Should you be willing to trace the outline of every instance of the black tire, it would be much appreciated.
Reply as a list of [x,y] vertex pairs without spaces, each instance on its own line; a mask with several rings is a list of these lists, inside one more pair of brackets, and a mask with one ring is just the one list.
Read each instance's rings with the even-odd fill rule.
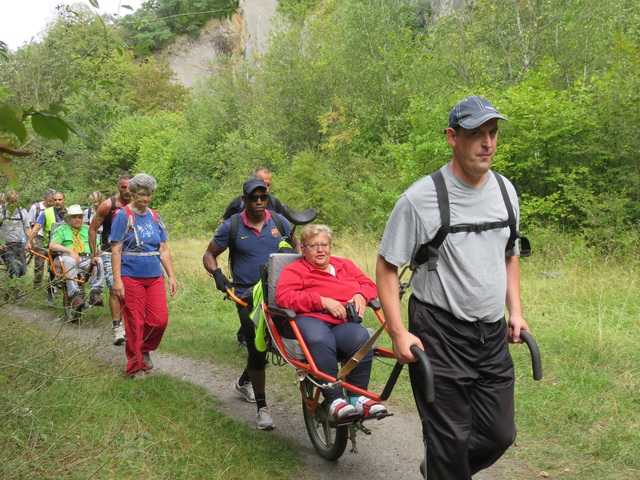
[[[317,453],[324,459],[334,461],[338,460],[343,454],[346,448],[348,440],[348,426],[340,427],[331,426],[332,419],[329,414],[329,406],[326,401],[322,401],[318,406],[314,415],[307,407],[303,399],[303,413],[305,421],[305,425],[310,439]],[[308,379],[304,379],[302,382],[306,398],[313,398],[317,387]]]

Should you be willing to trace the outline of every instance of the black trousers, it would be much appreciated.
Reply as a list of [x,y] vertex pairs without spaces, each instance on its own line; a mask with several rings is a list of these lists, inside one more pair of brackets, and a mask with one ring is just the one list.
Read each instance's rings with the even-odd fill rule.
[[255,326],[250,316],[251,312],[246,307],[236,304],[240,321],[240,331],[244,334],[248,352],[248,356],[246,370],[256,371],[265,370],[266,352],[261,352],[256,349],[255,344]]
[[495,463],[515,440],[514,405],[514,368],[508,345],[508,331],[505,319],[492,323],[460,321],[444,310],[422,303],[412,296],[409,303],[409,330],[420,339],[434,370],[435,402],[426,404],[421,368],[417,363],[410,364],[409,371],[414,396],[421,419],[427,454],[427,479],[432,480],[470,480],[471,476]]

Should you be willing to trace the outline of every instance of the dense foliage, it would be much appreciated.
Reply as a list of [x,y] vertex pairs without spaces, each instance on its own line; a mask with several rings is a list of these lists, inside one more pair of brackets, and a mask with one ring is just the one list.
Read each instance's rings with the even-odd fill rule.
[[129,15],[125,16],[121,25],[127,32],[126,37],[127,43],[133,47],[140,46],[147,47],[151,50],[158,50],[168,43],[175,35],[182,34],[199,35],[201,27],[209,20],[215,18],[221,19],[229,16],[238,8],[238,0],[147,0],[140,9]]
[[[160,61],[139,57],[127,46],[150,41],[145,30],[97,20],[89,14],[65,17],[51,27],[42,43],[28,45],[0,63],[0,97],[34,105],[63,100],[69,116],[95,139],[97,148],[74,144],[62,149],[45,142],[38,146],[41,160],[15,160],[21,172],[20,187],[34,197],[47,185],[64,186],[84,198],[94,188],[112,188],[113,179],[124,171],[149,171],[161,180],[156,203],[175,232],[213,231],[228,200],[239,193],[241,182],[260,164],[274,170],[274,193],[294,207],[319,207],[320,219],[341,230],[379,235],[398,196],[412,182],[447,162],[451,153],[442,133],[451,105],[468,94],[486,95],[510,121],[502,124],[495,169],[511,178],[520,194],[524,230],[546,225],[578,235],[586,244],[606,252],[625,251],[637,255],[640,236],[640,134],[640,4],[631,0],[592,2],[584,0],[483,0],[455,2],[455,9],[443,10],[440,2],[397,0],[280,0],[280,26],[275,28],[268,53],[251,66],[234,57],[190,93],[172,83],[170,70]],[[181,24],[184,12],[200,12],[216,3],[157,0],[127,18],[141,20],[151,15],[174,16],[173,32],[190,30],[202,24],[200,13],[189,27]],[[63,177],[74,168],[74,181],[28,172],[53,167]],[[105,42],[105,25],[112,27]]]

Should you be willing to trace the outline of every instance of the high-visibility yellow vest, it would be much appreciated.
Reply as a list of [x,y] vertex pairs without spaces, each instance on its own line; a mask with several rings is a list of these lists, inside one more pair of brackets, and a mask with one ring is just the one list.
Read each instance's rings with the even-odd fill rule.
[[48,246],[50,239],[50,232],[52,225],[57,221],[55,211],[53,206],[47,208],[44,210],[45,218],[45,223],[43,226],[43,230],[44,242],[45,246]]

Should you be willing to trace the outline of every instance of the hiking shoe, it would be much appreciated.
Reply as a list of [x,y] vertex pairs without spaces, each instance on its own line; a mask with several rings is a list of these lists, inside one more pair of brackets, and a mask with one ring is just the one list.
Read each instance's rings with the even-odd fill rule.
[[97,306],[99,307],[104,306],[104,302],[100,296],[100,292],[98,291],[91,291],[90,296],[90,305],[93,306]]
[[143,360],[147,367],[147,370],[149,370],[153,369],[153,363],[151,359],[150,354],[149,352],[143,352],[142,355]]
[[367,417],[387,413],[386,407],[381,403],[370,399],[364,396],[358,396],[355,407],[358,414]]
[[114,345],[119,346],[124,343],[126,339],[125,334],[125,330],[123,326],[122,321],[113,322],[112,330],[114,338]]
[[77,291],[71,296],[70,301],[72,307],[77,309],[78,308],[83,307],[85,302],[81,292]]
[[143,380],[145,379],[147,375],[145,371],[141,369],[133,373],[131,376],[133,380]]
[[268,407],[265,406],[259,409],[257,415],[257,428],[261,430],[271,430],[275,428],[275,426]]
[[50,307],[54,307],[54,301],[53,294],[49,292],[47,292],[47,296],[45,301],[45,305]]
[[237,392],[240,396],[244,397],[247,402],[252,403],[256,403],[255,395],[252,386],[250,382],[245,382],[241,387],[236,380],[234,383],[234,391]]
[[332,415],[335,420],[341,420],[356,416],[358,416],[358,413],[355,407],[349,403],[346,402],[345,399],[340,398],[335,400],[334,400],[330,406],[329,411],[330,415]]

